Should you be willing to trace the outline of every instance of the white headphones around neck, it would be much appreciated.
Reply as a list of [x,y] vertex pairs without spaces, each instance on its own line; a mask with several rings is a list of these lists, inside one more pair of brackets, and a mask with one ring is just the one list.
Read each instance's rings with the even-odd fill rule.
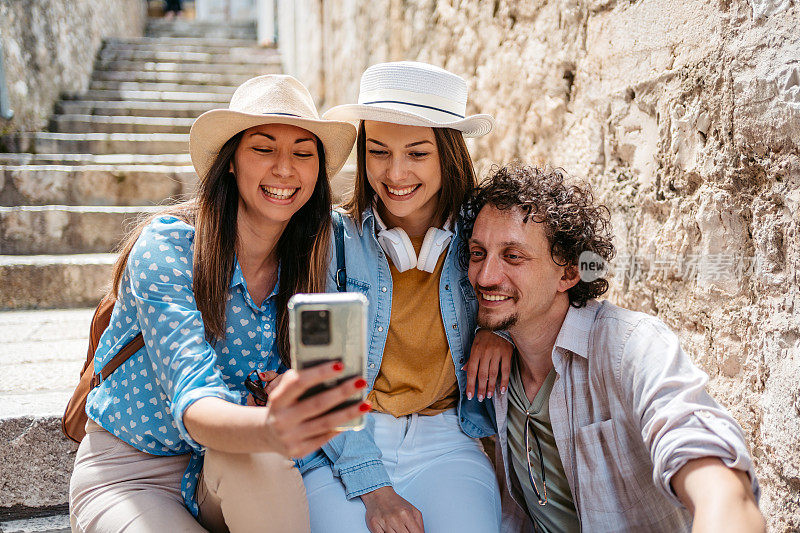
[[427,230],[418,257],[409,237],[403,229],[399,227],[388,229],[378,214],[377,208],[373,206],[373,213],[379,230],[377,238],[381,247],[390,258],[399,272],[403,272],[415,267],[422,271],[431,273],[435,270],[439,257],[452,239],[453,233],[448,229],[450,225],[449,220],[444,229],[432,227]]

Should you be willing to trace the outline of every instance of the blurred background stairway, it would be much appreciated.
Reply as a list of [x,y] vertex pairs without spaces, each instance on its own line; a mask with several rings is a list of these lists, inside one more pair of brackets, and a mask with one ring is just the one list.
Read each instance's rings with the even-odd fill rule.
[[1,139],[6,151],[0,157],[0,411],[0,532],[21,530],[12,519],[35,514],[55,514],[56,521],[47,531],[69,526],[64,522],[68,482],[76,446],[60,435],[59,419],[85,357],[89,323],[94,307],[108,288],[114,249],[127,228],[141,215],[153,211],[158,205],[191,192],[197,181],[188,154],[188,133],[193,119],[206,110],[226,106],[236,86],[252,76],[281,70],[276,49],[256,47],[254,23],[213,23],[196,21],[151,19],[144,38],[107,40],[98,54],[88,92],[65,96],[57,105],[46,132],[12,134]]

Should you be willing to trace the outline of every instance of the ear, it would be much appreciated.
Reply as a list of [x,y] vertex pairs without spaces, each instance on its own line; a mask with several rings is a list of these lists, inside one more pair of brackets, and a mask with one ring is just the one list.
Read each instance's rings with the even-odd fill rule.
[[580,280],[580,273],[577,265],[570,265],[563,268],[563,274],[559,281],[558,290],[560,292],[565,292],[575,286]]

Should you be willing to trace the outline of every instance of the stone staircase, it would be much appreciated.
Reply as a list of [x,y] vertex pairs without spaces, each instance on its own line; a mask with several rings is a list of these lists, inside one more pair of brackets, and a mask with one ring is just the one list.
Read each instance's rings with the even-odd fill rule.
[[[188,133],[193,119],[206,110],[226,106],[237,85],[258,74],[280,72],[279,58],[275,50],[256,47],[254,25],[242,23],[211,24],[196,22],[151,20],[144,38],[106,40],[97,57],[88,92],[66,96],[57,104],[47,132],[19,133],[0,138],[6,153],[0,153],[0,370],[0,511],[0,531],[53,530],[68,528],[64,513],[75,446],[60,434],[59,418],[76,381],[85,353],[92,310],[109,285],[114,246],[136,218],[157,208],[163,201],[192,192],[196,179],[188,154]],[[9,520],[38,514],[55,514],[43,529]]]

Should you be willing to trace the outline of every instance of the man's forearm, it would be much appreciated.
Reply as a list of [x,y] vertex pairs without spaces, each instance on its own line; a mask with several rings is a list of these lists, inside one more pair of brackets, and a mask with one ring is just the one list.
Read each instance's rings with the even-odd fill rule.
[[751,487],[751,482],[745,472],[729,468],[719,459],[712,456],[689,461],[676,473],[671,482],[673,489],[680,500],[693,515],[693,533],[721,531],[737,533],[766,532],[765,522],[757,506]]

